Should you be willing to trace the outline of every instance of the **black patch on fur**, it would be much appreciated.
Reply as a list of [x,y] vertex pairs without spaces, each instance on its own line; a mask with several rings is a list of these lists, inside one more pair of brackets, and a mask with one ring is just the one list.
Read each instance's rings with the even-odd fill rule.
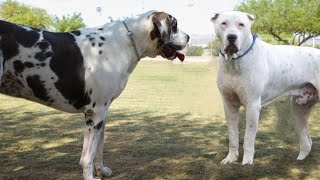
[[49,43],[45,41],[40,41],[42,42],[38,42],[35,46],[38,46],[41,50],[45,50],[49,47]]
[[80,36],[81,34],[82,33],[78,30],[74,30],[76,31],[71,31],[71,33],[77,36]]
[[46,66],[46,63],[42,63],[40,64],[42,67]]
[[95,108],[96,102],[94,102],[92,106],[92,108]]
[[95,45],[94,41],[92,44],[93,48]]
[[90,119],[86,121],[86,125],[89,126],[93,126],[94,124],[94,122]]
[[90,89],[89,94],[90,95],[92,95],[92,89]]
[[94,37],[90,37],[89,40],[92,41],[95,39]]
[[47,58],[47,57],[44,51],[43,51],[36,53],[34,57],[36,59],[40,61],[41,62],[46,60]]
[[89,34],[84,37],[91,37]]
[[53,53],[51,51],[47,51],[49,46],[51,45],[46,41],[45,40],[40,42],[39,42],[35,45],[38,46],[41,50],[41,51],[36,53],[34,57],[36,59],[40,61],[40,62],[44,61],[48,58],[52,56]]
[[38,30],[34,29],[27,30],[20,26],[16,25],[15,24],[0,20],[0,34],[1,38],[0,43],[0,48],[2,51],[4,59],[4,61],[10,59],[15,56],[19,53],[18,46],[20,44],[25,47],[32,47],[40,37]]
[[102,54],[102,51],[100,49],[99,54]]
[[23,71],[25,67],[23,63],[19,60],[17,60],[13,62],[13,66],[15,71],[16,76],[17,75],[23,72]]
[[17,43],[18,43],[25,47],[32,47],[36,42],[39,38],[40,36],[38,32],[38,30],[34,29],[27,30],[22,27],[18,25],[13,24],[8,22],[2,21],[0,21],[0,35],[3,36],[13,36],[13,37]]
[[43,54],[47,57],[47,58],[52,56],[53,54],[53,52],[52,51],[48,51]]
[[15,56],[19,53],[18,46],[18,44],[13,36],[14,35],[9,34],[7,35],[1,36],[0,44],[0,48],[2,51],[4,60],[3,64],[6,60],[10,59]]
[[85,80],[84,82],[85,71],[83,59],[80,49],[77,44],[73,35],[69,33],[53,33],[44,31],[43,36],[44,40],[49,42],[53,53],[51,53],[51,59],[49,65],[52,70],[56,75],[58,77],[56,82],[54,84],[57,89],[69,103],[77,109],[83,108],[85,105],[90,104],[91,100],[89,96],[85,91]]
[[105,43],[100,43],[102,42],[98,43],[99,47],[100,47]]
[[105,38],[102,36],[98,37],[103,41],[105,41]]
[[46,102],[49,101],[50,97],[49,98],[48,93],[44,85],[44,81],[41,81],[39,75],[36,75],[32,76],[28,76],[26,79],[28,85],[33,92],[34,96],[37,98]]
[[97,125],[93,127],[94,129],[99,130],[100,130],[103,124],[103,121],[100,121]]
[[30,68],[34,67],[34,64],[30,62],[24,62],[24,66],[28,68]]
[[98,28],[98,30],[102,31],[104,29],[102,28]]

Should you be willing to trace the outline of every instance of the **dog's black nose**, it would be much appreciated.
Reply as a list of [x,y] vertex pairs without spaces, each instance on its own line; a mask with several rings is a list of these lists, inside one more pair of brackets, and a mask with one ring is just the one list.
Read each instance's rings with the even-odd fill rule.
[[235,34],[229,34],[228,33],[227,38],[230,43],[234,43],[236,40],[237,39],[237,35]]
[[189,42],[190,38],[189,34],[188,36],[187,34],[187,42]]

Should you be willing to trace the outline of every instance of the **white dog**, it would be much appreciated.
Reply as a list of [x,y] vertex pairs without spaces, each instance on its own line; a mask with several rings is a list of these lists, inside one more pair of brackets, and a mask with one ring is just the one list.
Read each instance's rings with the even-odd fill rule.
[[238,159],[239,137],[238,131],[239,111],[240,104],[244,106],[246,111],[246,125],[244,143],[244,155],[242,164],[252,164],[255,150],[254,146],[261,106],[265,105],[279,97],[284,96],[291,96],[291,107],[293,120],[296,131],[299,137],[300,147],[300,152],[297,159],[302,160],[309,154],[312,145],[312,141],[309,135],[307,127],[307,120],[313,106],[319,101],[318,92],[320,89],[320,50],[314,48],[279,45],[272,45],[262,41],[251,34],[251,26],[254,20],[254,16],[241,12],[232,11],[216,14],[212,18],[217,36],[221,42],[219,61],[219,66],[217,84],[221,93],[228,127],[229,139],[229,152],[227,156],[221,163],[225,164],[234,162]]
[[96,28],[87,28],[65,33],[54,33],[18,25],[0,20],[0,93],[12,96],[24,98],[33,101],[67,112],[85,114],[84,143],[80,163],[83,169],[83,177],[87,180],[93,179],[93,171],[99,176],[105,175],[110,177],[113,171],[103,164],[104,132],[107,112],[112,102],[121,94],[125,87],[129,77],[141,58],[146,57],[154,57],[159,55],[171,60],[177,57],[182,61],[185,56],[178,51],[184,48],[189,40],[189,36],[177,27],[177,20],[172,16],[163,12],[150,11],[138,16],[129,18],[123,21],[115,21]]

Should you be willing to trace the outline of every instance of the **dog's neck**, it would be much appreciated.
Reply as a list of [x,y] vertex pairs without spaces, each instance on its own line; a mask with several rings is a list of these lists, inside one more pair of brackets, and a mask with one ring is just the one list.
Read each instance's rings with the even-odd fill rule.
[[[125,20],[122,22],[124,31],[124,33],[127,37],[127,42],[131,52],[131,64],[128,70],[131,73],[141,58],[148,57],[146,56],[153,57],[155,55],[149,52],[156,51],[156,42],[151,41],[150,32],[153,27],[152,21],[148,19],[148,17],[143,15],[135,18],[129,18]],[[129,32],[130,36],[128,34]]]
[[155,40],[154,43],[151,39],[151,35],[150,34],[154,27],[149,12],[144,14],[133,18],[129,18],[125,20],[126,23],[129,30],[132,32],[134,41],[135,41],[137,48],[141,57],[152,56],[152,51],[156,49],[157,43]]

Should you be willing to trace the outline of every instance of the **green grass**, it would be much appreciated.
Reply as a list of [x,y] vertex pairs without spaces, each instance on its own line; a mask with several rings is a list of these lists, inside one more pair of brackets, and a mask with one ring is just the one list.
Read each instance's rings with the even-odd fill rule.
[[[303,161],[295,161],[298,154],[298,141],[291,122],[288,100],[284,99],[262,109],[256,144],[256,152],[253,166],[241,166],[242,148],[244,130],[244,113],[241,109],[240,134],[240,157],[238,162],[230,165],[220,165],[220,161],[227,155],[228,138],[226,125],[223,113],[221,99],[216,86],[216,62],[208,63],[173,64],[168,61],[141,61],[132,75],[124,92],[112,105],[108,115],[104,157],[106,164],[112,169],[114,174],[111,179],[275,179],[318,179],[320,175],[320,125],[318,116],[320,112],[316,106],[309,123],[310,132],[314,143],[311,154]],[[68,114],[27,101],[0,95],[0,179],[82,179],[82,170],[78,164],[82,147],[84,119],[82,114]]]

